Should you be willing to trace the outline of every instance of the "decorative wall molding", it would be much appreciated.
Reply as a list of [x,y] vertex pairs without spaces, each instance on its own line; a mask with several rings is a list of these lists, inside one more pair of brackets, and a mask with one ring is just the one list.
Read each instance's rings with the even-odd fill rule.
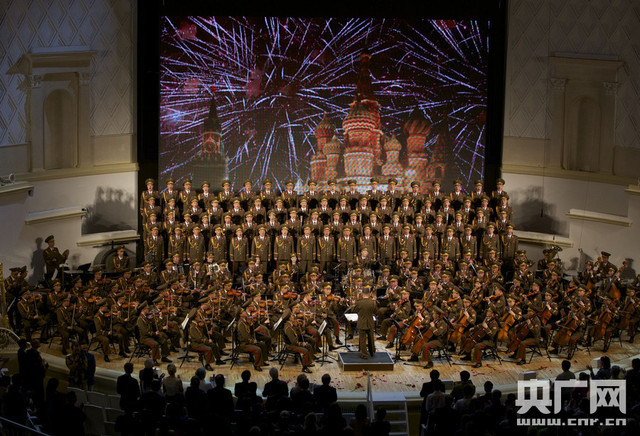
[[31,192],[34,188],[34,184],[23,182],[16,182],[16,183],[4,186],[0,186],[0,197],[11,195],[24,192],[27,193]]
[[583,210],[577,209],[571,209],[566,215],[569,219],[582,220],[626,227],[632,227],[632,220],[626,217]]
[[122,164],[117,164],[101,165],[83,168],[75,168],[25,173],[20,173],[16,174],[16,179],[22,181],[29,181],[31,182],[80,177],[96,175],[121,173],[130,172],[135,172],[139,170],[138,163],[124,163]]
[[501,168],[503,173],[511,173],[525,175],[529,175],[577,180],[588,182],[593,182],[610,184],[614,185],[627,186],[637,181],[637,178],[579,171],[572,171],[559,168],[513,164],[503,164]]
[[542,245],[556,245],[562,247],[573,247],[573,242],[569,238],[553,234],[534,232],[518,230],[514,230],[514,234],[518,237],[519,243],[528,243]]
[[140,235],[134,230],[123,230],[125,231],[120,231],[97,233],[81,236],[77,243],[76,243],[78,247],[96,246],[103,246],[112,244],[116,245],[120,245],[133,242],[137,242],[140,238]]
[[69,207],[44,211],[34,212],[30,212],[25,220],[25,224],[31,225],[54,221],[84,217],[87,213],[86,209],[79,206],[75,206],[73,207]]

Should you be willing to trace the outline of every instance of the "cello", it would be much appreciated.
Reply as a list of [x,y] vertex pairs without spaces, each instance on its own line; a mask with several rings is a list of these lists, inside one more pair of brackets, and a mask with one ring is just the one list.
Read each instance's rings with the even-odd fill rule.
[[524,320],[519,325],[513,338],[509,344],[508,349],[512,352],[516,352],[522,341],[527,338],[531,330],[529,326],[529,322],[536,314],[529,316]]
[[564,346],[568,344],[572,334],[577,329],[579,325],[577,317],[573,309],[569,313],[568,320],[560,328],[556,333],[554,337],[553,342],[558,346]]
[[508,333],[511,328],[515,323],[515,319],[513,314],[511,310],[510,310],[504,314],[502,318],[500,323],[501,327],[497,335],[497,342],[501,343],[508,339]]
[[421,313],[419,312],[414,315],[414,318],[407,329],[402,338],[402,344],[408,347],[413,343],[417,335],[418,335],[423,318]]
[[483,324],[488,324],[493,318],[487,317],[483,323],[476,326],[462,346],[461,348],[464,353],[468,354],[472,351],[476,344],[480,342],[487,334],[487,329],[483,327]]

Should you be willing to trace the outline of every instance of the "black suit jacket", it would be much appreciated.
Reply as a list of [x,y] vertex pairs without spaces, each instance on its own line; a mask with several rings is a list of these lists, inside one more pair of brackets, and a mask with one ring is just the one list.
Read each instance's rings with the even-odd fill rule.
[[337,401],[337,393],[336,388],[329,385],[317,385],[314,388],[313,395],[315,402],[316,406],[316,410],[320,412],[324,412],[325,408],[329,405]]
[[140,390],[138,381],[128,374],[123,374],[117,378],[117,393],[121,395],[120,402],[120,408],[125,411],[135,409],[137,400],[140,396]]

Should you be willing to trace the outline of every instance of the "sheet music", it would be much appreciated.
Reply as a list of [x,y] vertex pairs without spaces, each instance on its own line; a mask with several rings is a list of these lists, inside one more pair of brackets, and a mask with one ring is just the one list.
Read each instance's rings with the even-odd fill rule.
[[318,334],[321,335],[322,335],[327,325],[327,321],[325,319],[321,324],[319,328],[318,329]]
[[349,314],[345,314],[345,318],[350,322],[357,322],[358,320],[358,314],[356,313],[347,313]]
[[283,320],[282,316],[281,316],[278,321],[274,324],[273,328],[274,332],[279,327]]

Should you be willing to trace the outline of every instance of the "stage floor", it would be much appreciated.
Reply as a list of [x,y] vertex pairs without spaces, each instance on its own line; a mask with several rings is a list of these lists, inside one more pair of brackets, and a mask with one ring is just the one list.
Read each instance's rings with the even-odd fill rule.
[[[485,359],[481,368],[475,368],[467,362],[461,361],[459,356],[453,356],[453,365],[448,365],[446,361],[434,360],[434,368],[439,371],[443,380],[459,380],[459,371],[466,370],[472,374],[472,380],[476,386],[481,388],[486,380],[491,380],[496,388],[508,392],[515,392],[517,380],[520,373],[526,371],[536,371],[538,379],[554,378],[561,372],[560,363],[567,355],[551,355],[551,362],[545,357],[535,356],[530,364],[518,365],[513,361],[506,360],[507,353],[501,351],[502,365],[491,359]],[[417,396],[423,382],[428,381],[430,369],[424,369],[422,358],[418,364],[406,362],[409,357],[408,352],[403,352],[401,357],[405,360],[396,362],[393,371],[371,371],[373,391],[400,392],[406,393],[408,398]],[[352,396],[358,397],[366,391],[367,380],[365,371],[342,371],[338,363],[338,352],[345,352],[344,347],[330,353],[329,363],[322,364],[317,361],[308,376],[312,383],[320,383],[321,376],[326,373],[330,374],[334,385],[343,399]],[[640,355],[640,341],[631,344],[623,340],[622,344],[616,339],[611,345],[607,353],[602,353],[602,342],[596,343],[589,356],[586,350],[577,351],[572,359],[572,371],[577,372],[584,371],[592,359],[607,354],[611,359],[612,364],[627,368],[631,367],[631,359]],[[214,373],[227,375],[227,386],[232,388],[235,383],[240,381],[240,373],[246,369],[252,370],[252,380],[258,383],[260,390],[269,379],[267,366],[263,372],[254,372],[252,364],[242,355],[232,370],[229,363],[219,366],[214,366]],[[128,360],[112,354],[110,363],[104,362],[101,351],[95,351],[99,377],[112,377],[115,388],[115,377],[123,372],[123,365]],[[301,366],[288,359],[281,371],[279,362],[269,362],[280,370],[280,378],[293,386],[296,378],[301,372]],[[58,338],[49,349],[46,343],[40,348],[46,360],[47,354],[51,356],[48,360],[64,365]],[[178,369],[178,373],[187,384],[200,364],[196,361],[186,362]],[[385,341],[376,341],[377,351],[388,351],[392,359],[395,355],[395,350],[385,350]],[[135,375],[143,366],[143,359],[133,359]],[[179,353],[172,353],[170,357],[178,367],[181,362],[178,358]],[[161,364],[161,372],[166,373],[166,364]]]

